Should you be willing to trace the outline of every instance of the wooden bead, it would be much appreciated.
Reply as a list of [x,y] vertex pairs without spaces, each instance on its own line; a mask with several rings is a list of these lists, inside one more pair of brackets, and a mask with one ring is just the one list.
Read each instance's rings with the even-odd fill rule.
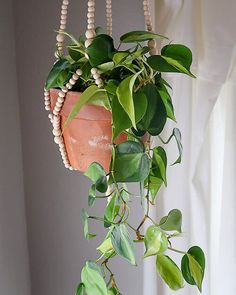
[[61,23],[60,28],[60,30],[65,30],[66,29],[66,25],[64,24],[63,26]]
[[54,110],[59,113],[61,109],[61,107],[55,106]]
[[53,124],[53,128],[56,130],[61,130],[60,125],[54,124],[54,121]]
[[95,1],[90,1],[92,0],[88,1],[88,7],[95,6]]
[[77,75],[81,76],[82,74],[82,70],[81,69],[77,69],[76,72]]
[[75,81],[78,80],[79,76],[77,73],[74,73],[72,77]]
[[67,15],[63,15],[62,13],[61,18],[61,20],[66,20],[67,19]]
[[66,86],[67,89],[71,89],[72,87],[73,86],[69,83],[67,83]]
[[68,161],[66,164],[64,163],[66,168],[69,168],[70,166]]
[[74,170],[72,166],[71,167],[70,165],[69,170],[73,171]]
[[156,53],[156,48],[153,48],[149,51],[150,55],[155,55]]
[[60,97],[64,98],[65,97],[65,93],[62,91],[60,91],[58,95]]
[[93,75],[97,73],[97,69],[96,68],[92,68],[91,71],[92,76]]
[[57,102],[61,103],[61,105],[64,101],[64,98],[60,97],[58,97]]
[[87,28],[90,29],[94,29],[95,27],[95,25],[93,24],[88,24]]
[[76,83],[76,82],[72,77],[69,81],[69,82],[71,85],[75,85]]
[[89,18],[88,20],[88,24],[94,24],[94,18]]
[[95,16],[96,15],[92,12],[88,12],[87,14],[87,18],[94,18]]
[[95,30],[87,30],[85,34],[85,35],[87,39],[91,39],[95,37],[96,35],[96,34]]
[[156,41],[154,40],[149,40],[148,43],[148,47],[151,48],[156,48]]
[[53,119],[53,115],[50,113],[48,116],[49,119]]
[[98,85],[102,84],[103,82],[101,78],[97,78],[99,79],[95,79],[95,83]]
[[68,13],[66,9],[62,9],[61,12],[62,15],[67,15],[67,13]]
[[63,10],[67,10],[68,6],[63,4],[62,3],[61,9]]
[[56,116],[60,113],[54,109],[53,112],[54,115]]
[[49,96],[45,96],[44,99],[46,101],[50,101],[50,97]]
[[53,129],[53,131],[52,131],[54,136],[58,137],[59,136],[61,135],[61,131],[58,129]]
[[62,25],[66,25],[67,21],[65,19],[61,19],[60,24]]
[[45,90],[44,92],[44,96],[49,96],[50,94],[50,92]]
[[69,0],[63,0],[63,5],[69,5]]
[[50,109],[50,106],[45,106],[45,110],[50,111],[51,107]]
[[97,74],[96,72],[93,76],[93,77],[95,80],[101,77],[100,76],[98,73]]
[[93,7],[88,7],[88,12],[95,12],[95,8]]
[[143,1],[143,5],[149,5],[149,1],[145,0]]
[[87,39],[85,42],[85,47],[87,48],[91,45],[93,40],[91,39]]
[[65,87],[64,86],[61,90],[66,94],[68,91],[69,90]]
[[62,104],[62,103],[58,101],[56,103],[56,107],[60,108],[61,110]]
[[54,137],[54,141],[57,145],[58,144],[63,141],[63,140],[61,136],[56,136]]
[[46,106],[50,105],[50,101],[45,101],[45,106]]

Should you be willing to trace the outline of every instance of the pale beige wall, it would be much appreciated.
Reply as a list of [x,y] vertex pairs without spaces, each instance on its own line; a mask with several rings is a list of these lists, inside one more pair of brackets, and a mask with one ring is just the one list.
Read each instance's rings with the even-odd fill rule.
[[[53,61],[54,37],[53,29],[56,29],[59,21],[60,1],[56,0],[15,0],[15,20],[18,76],[22,127],[25,195],[27,214],[32,290],[32,295],[66,295],[73,294],[75,285],[79,281],[80,271],[86,259],[95,257],[95,248],[99,240],[89,243],[83,240],[80,216],[80,209],[87,206],[87,192],[89,185],[85,177],[80,174],[68,172],[64,169],[52,137],[50,125],[43,104],[42,90],[46,75]],[[143,29],[142,2],[135,0],[120,0],[114,2],[114,36],[130,29]],[[118,277],[125,295],[142,295],[142,267],[138,268],[131,267],[124,261],[119,262],[116,258]],[[85,29],[86,1],[71,1],[70,20],[69,30],[74,33],[81,32]],[[104,25],[104,1],[98,0],[98,25]],[[94,213],[101,211],[101,207],[97,206]]]
[[0,16],[0,38],[1,42],[0,51],[0,63],[1,67],[0,76],[0,86],[1,92],[0,99],[1,103],[0,112],[0,295],[11,295],[15,294],[22,295],[30,295],[30,286],[28,262],[24,200],[23,179],[20,125],[18,102],[17,85],[15,58],[14,29],[13,21],[12,0],[1,1]]

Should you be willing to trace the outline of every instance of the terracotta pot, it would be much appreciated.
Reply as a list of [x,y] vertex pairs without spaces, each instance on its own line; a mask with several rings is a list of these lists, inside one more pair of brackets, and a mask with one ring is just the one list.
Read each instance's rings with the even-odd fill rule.
[[[111,146],[112,136],[111,113],[102,107],[86,104],[81,109],[74,120],[64,129],[63,135],[70,163],[72,167],[82,172],[85,172],[90,164],[95,161],[99,163],[104,167],[106,171],[109,171],[109,167],[111,159]],[[81,93],[77,92],[69,91],[66,96],[66,98],[60,113],[61,119],[61,125],[62,129],[73,107],[80,97]],[[58,95],[59,90],[55,89],[51,89],[50,92],[51,105],[54,109]],[[116,142],[117,144],[127,139],[127,135],[123,134],[118,137]]]

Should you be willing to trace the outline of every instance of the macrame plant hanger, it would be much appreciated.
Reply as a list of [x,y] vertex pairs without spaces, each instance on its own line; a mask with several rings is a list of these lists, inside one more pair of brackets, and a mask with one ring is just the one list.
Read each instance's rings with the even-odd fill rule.
[[[59,147],[63,162],[66,168],[71,170],[75,170],[70,163],[66,149],[64,139],[62,134],[60,112],[63,106],[66,96],[67,92],[72,89],[73,86],[82,74],[82,70],[79,67],[72,75],[69,81],[65,86],[60,89],[55,106],[52,108],[50,100],[50,95],[49,91],[45,90],[44,93],[45,110],[50,111],[49,118],[52,124],[53,128],[54,141]],[[56,37],[56,47],[57,49],[55,55],[57,59],[62,55],[64,47],[66,27],[67,22],[68,12],[69,0],[62,0],[59,32]],[[88,0],[87,21],[87,29],[85,34],[86,38],[85,45],[86,49],[91,44],[93,40],[96,35],[95,30],[95,0]],[[153,32],[153,27],[151,18],[149,0],[143,0],[143,9],[145,20],[146,29],[150,32]],[[111,36],[113,31],[112,12],[112,0],[106,0],[106,9],[107,29],[107,33]],[[103,87],[103,82],[100,76],[98,69],[92,67],[91,73],[98,87]],[[156,42],[157,41],[153,40],[148,41],[148,46],[150,49],[150,54],[152,55],[156,54]],[[85,53],[85,57],[89,59],[88,55]]]

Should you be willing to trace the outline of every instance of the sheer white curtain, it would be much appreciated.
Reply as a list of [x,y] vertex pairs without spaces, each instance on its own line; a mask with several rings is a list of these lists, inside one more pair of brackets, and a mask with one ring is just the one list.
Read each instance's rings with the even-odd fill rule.
[[[157,215],[167,214],[170,209],[177,208],[182,210],[184,218],[184,238],[177,241],[175,245],[181,248],[185,249],[198,243],[205,251],[207,256],[206,278],[203,287],[203,295],[236,294],[236,282],[235,278],[236,268],[236,222],[235,218],[236,204],[236,158],[235,154],[236,146],[236,120],[235,116],[236,108],[236,1],[202,0],[155,0],[156,31],[166,35],[175,43],[184,43],[192,49],[194,57],[194,64],[193,71],[199,77],[195,80],[173,74],[167,76],[173,86],[173,98],[179,127],[182,131],[184,150],[184,157],[183,162],[180,166],[170,167],[168,175],[169,179],[169,186],[161,192],[159,201],[162,202]],[[146,262],[144,274],[144,289],[143,294],[156,295],[168,295],[174,293],[154,278],[155,269],[151,266],[151,262]],[[195,295],[199,292],[192,286],[177,292],[182,295]],[[176,151],[174,145],[168,148],[169,159],[173,158]],[[162,136],[167,138],[175,124],[169,123],[169,130]],[[174,257],[178,263],[181,257]]]

